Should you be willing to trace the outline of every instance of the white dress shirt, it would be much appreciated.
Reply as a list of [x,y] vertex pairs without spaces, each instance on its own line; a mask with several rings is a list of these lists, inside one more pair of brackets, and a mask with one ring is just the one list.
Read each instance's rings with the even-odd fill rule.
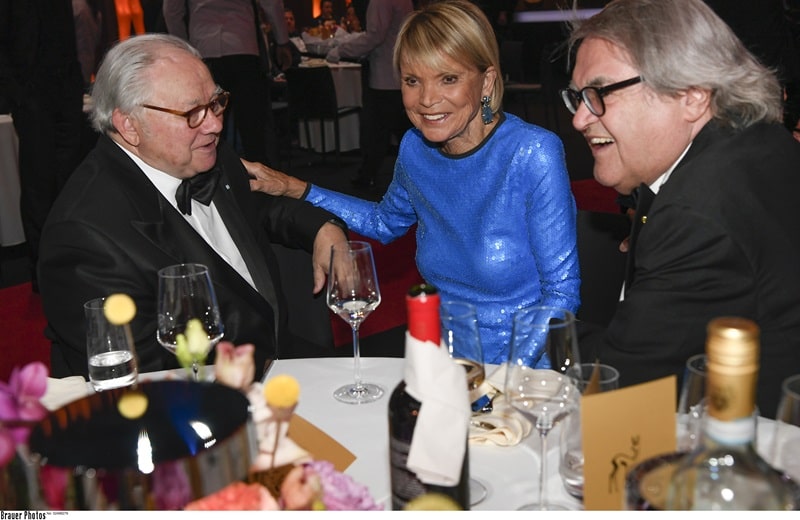
[[[213,201],[207,206],[191,198],[191,215],[182,214],[178,208],[175,194],[182,181],[149,165],[126,149],[120,146],[125,152],[139,167],[156,188],[176,210],[214,250],[221,257],[252,286],[255,287],[252,277],[242,256],[231,236]],[[218,189],[227,188],[223,186]]]

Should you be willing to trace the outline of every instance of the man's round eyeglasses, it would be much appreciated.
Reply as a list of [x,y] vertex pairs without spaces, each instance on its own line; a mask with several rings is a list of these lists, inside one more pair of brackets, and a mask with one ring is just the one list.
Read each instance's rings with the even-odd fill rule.
[[577,91],[571,88],[565,88],[560,91],[561,96],[567,108],[572,114],[576,113],[581,102],[585,104],[590,112],[599,118],[604,115],[606,109],[603,97],[610,93],[639,83],[644,79],[640,76],[632,78],[615,83],[602,87],[589,86]]
[[195,107],[185,112],[173,109],[146,104],[142,104],[141,106],[148,109],[160,111],[186,118],[189,128],[193,129],[199,127],[205,119],[210,109],[214,116],[218,116],[223,113],[226,108],[230,98],[230,93],[226,91],[222,91],[215,95],[209,103]]

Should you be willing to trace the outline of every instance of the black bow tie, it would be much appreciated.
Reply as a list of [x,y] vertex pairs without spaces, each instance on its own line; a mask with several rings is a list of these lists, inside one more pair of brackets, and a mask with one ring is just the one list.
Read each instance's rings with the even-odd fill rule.
[[184,214],[191,215],[191,199],[194,199],[206,206],[209,206],[216,188],[219,177],[219,170],[215,168],[205,173],[199,174],[191,178],[183,180],[177,190],[175,196],[178,208]]

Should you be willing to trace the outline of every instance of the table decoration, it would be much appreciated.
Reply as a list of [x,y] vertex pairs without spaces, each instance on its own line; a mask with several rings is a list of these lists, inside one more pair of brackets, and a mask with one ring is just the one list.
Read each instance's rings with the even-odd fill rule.
[[0,509],[27,509],[31,507],[30,470],[27,460],[27,442],[33,425],[47,415],[47,410],[40,402],[41,397],[45,394],[47,382],[47,368],[42,362],[33,362],[21,368],[17,367],[13,369],[8,382],[0,382]]

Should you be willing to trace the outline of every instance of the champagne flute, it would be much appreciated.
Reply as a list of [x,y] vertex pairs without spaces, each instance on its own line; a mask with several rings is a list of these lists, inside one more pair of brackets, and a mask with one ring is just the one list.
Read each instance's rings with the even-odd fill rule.
[[[484,395],[482,385],[485,378],[485,371],[482,350],[477,323],[477,312],[475,306],[469,303],[456,301],[443,301],[440,305],[440,315],[442,342],[455,362],[464,367],[467,374],[468,389],[470,393],[470,402],[474,403]],[[488,490],[485,485],[474,477],[469,478],[470,506],[474,506],[482,502],[488,495]],[[472,415],[480,415],[481,411],[476,411]]]
[[[508,403],[529,419],[539,433],[541,443],[539,477],[539,493],[537,502],[522,506],[519,510],[568,510],[567,506],[549,502],[545,491],[547,451],[547,435],[558,422],[564,419],[577,408],[580,395],[576,378],[580,376],[580,367],[575,338],[575,318],[569,311],[551,307],[531,307],[517,312],[514,317],[510,351],[507,365],[504,395]],[[552,368],[536,368],[548,365]]]
[[354,383],[343,386],[334,391],[334,396],[337,400],[350,404],[370,403],[378,399],[384,394],[384,389],[375,384],[362,382],[360,364],[359,326],[380,303],[381,299],[371,245],[367,242],[353,241],[332,245],[327,291],[327,304],[332,311],[346,321],[352,329],[354,358]]
[[204,361],[209,351],[220,341],[224,334],[224,327],[222,323],[215,293],[207,267],[201,264],[188,263],[165,267],[158,272],[159,282],[157,339],[161,345],[174,354],[176,352],[178,335],[184,333],[188,322],[193,319],[198,319],[208,337],[209,344],[206,351],[193,354],[192,364],[193,380],[199,381],[199,362]]

